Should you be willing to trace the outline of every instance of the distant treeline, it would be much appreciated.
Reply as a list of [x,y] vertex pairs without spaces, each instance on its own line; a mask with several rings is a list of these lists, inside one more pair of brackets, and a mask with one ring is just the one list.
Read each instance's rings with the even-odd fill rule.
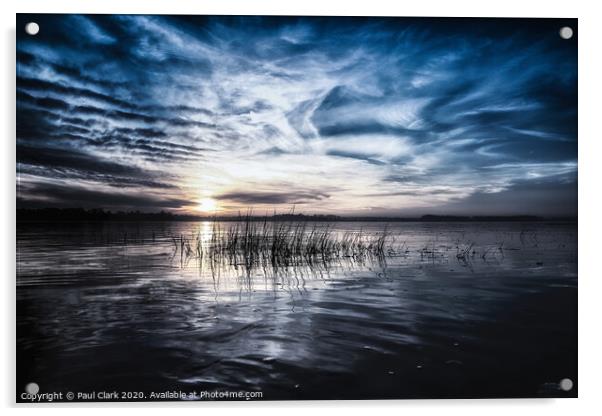
[[67,208],[62,209],[56,208],[45,208],[41,209],[17,209],[16,214],[17,221],[32,221],[81,222],[104,221],[187,221],[200,219],[198,216],[175,215],[169,212],[163,211],[156,213],[148,213],[137,211],[110,211],[99,209]]
[[[174,214],[169,212],[163,211],[156,213],[148,213],[137,211],[111,211],[100,209],[66,208],[62,209],[56,208],[46,208],[44,209],[17,209],[16,216],[18,222],[86,222],[109,221],[201,221],[208,220],[231,221],[239,220],[241,216],[206,216]],[[523,221],[576,220],[572,218],[547,218],[526,215],[516,216],[454,216],[426,215],[414,218],[394,217],[350,217],[331,215],[316,215],[290,214],[276,214],[268,216],[251,216],[247,219],[254,221],[299,221],[322,222],[350,221],[369,222],[414,222],[418,221],[429,222],[462,222]],[[246,219],[247,215],[241,214]]]

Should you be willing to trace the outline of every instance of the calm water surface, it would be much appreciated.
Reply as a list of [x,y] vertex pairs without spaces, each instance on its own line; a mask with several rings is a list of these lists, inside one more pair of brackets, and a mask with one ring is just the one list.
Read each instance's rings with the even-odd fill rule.
[[[40,392],[111,390],[149,393],[169,391],[262,391],[264,399],[317,399],[576,396],[577,366],[577,262],[576,223],[389,223],[392,250],[384,257],[349,257],[319,261],[301,261],[287,267],[226,262],[218,263],[185,255],[175,248],[174,237],[199,236],[204,244],[211,242],[212,224],[200,222],[149,223],[59,224],[18,224],[17,237],[17,392],[30,381],[40,384]],[[378,223],[331,223],[336,232],[375,233],[385,226]],[[576,387],[568,393],[557,388],[558,381],[571,377]],[[469,255],[458,259],[460,250],[469,248]]]

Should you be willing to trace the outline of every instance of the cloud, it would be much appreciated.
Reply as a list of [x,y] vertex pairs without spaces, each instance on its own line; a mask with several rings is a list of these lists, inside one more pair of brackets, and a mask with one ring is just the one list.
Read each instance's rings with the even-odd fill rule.
[[464,199],[453,201],[436,208],[432,213],[487,215],[540,215],[553,217],[558,216],[577,216],[577,184],[574,180],[568,181],[552,177],[544,180],[518,181],[508,188],[499,192],[477,192]]
[[55,177],[53,178],[90,180],[113,186],[133,186],[166,189],[178,189],[177,185],[157,180],[155,173],[144,170],[138,167],[101,159],[99,157],[73,150],[57,148],[40,148],[27,146],[20,144],[17,147],[17,156],[20,174],[27,174],[44,178]]
[[[124,210],[131,209],[137,209],[148,212],[157,211],[163,209],[178,209],[188,204],[187,200],[172,198],[164,198],[148,195],[142,195],[134,191],[127,192],[121,191],[115,191],[111,192],[102,190],[90,189],[75,184],[71,185],[62,185],[32,182],[24,185],[17,193],[17,208],[40,208],[44,207],[63,208],[69,208],[78,207],[87,208],[118,209]],[[24,197],[24,195],[35,195],[35,197]]]
[[65,149],[37,148],[20,145],[17,148],[17,157],[20,163],[51,167],[56,167],[67,168],[105,174],[120,174],[142,176],[143,172],[140,168],[125,165],[109,161],[105,161],[91,155]]
[[244,204],[252,207],[253,205],[274,204],[283,204],[287,205],[298,204],[304,204],[312,202],[310,201],[322,200],[328,198],[327,194],[320,192],[309,192],[289,191],[287,192],[231,192],[216,196],[217,200]]
[[[35,18],[43,29],[43,36],[32,37],[19,32],[17,42],[17,156],[24,185],[37,183],[46,171],[58,187],[111,193],[118,186],[137,190],[155,202],[159,188],[175,210],[197,205],[199,198],[214,197],[228,203],[231,209],[257,204],[302,204],[308,212],[363,214],[375,205],[392,214],[442,209],[473,211],[499,196],[514,203],[498,205],[514,210],[542,211],[551,200],[568,202],[559,205],[570,207],[575,197],[561,178],[577,174],[577,50],[575,40],[561,40],[557,27],[576,24],[575,20],[527,19],[519,28],[512,19],[461,19],[94,15],[18,15],[19,25]],[[36,195],[25,185],[20,198],[34,200]],[[74,200],[65,193],[54,192],[52,201]]]
[[339,157],[355,159],[365,161],[372,164],[377,165],[386,165],[386,163],[376,159],[360,153],[355,153],[351,152],[334,150],[329,150],[326,154],[330,156],[334,156]]

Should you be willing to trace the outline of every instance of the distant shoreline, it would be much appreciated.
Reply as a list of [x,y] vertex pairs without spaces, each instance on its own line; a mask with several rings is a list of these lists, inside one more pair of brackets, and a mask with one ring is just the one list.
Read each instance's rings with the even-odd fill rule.
[[493,216],[487,215],[462,216],[450,215],[425,215],[418,217],[379,217],[357,216],[317,215],[293,214],[277,214],[269,216],[240,215],[222,216],[209,216],[179,215],[166,212],[152,213],[145,213],[136,211],[126,212],[114,212],[94,209],[90,210],[76,208],[74,209],[17,209],[16,214],[17,223],[33,223],[62,222],[67,223],[90,222],[162,222],[219,221],[228,222],[244,220],[257,221],[334,222],[548,222],[552,221],[561,222],[577,222],[577,217],[546,217],[527,215]]

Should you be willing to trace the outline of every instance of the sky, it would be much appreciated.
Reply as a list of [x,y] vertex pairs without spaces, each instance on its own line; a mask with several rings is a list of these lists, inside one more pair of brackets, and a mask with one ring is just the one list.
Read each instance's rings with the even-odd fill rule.
[[[577,215],[577,22],[571,19],[468,19],[107,15],[22,15],[17,15],[17,206],[23,208],[74,207],[196,214],[233,214],[251,207],[256,212],[288,212],[293,205],[297,213],[365,216],[476,215]],[[22,29],[30,20],[39,23],[40,32],[32,37]],[[567,41],[558,35],[561,27],[572,26],[575,36]]]

